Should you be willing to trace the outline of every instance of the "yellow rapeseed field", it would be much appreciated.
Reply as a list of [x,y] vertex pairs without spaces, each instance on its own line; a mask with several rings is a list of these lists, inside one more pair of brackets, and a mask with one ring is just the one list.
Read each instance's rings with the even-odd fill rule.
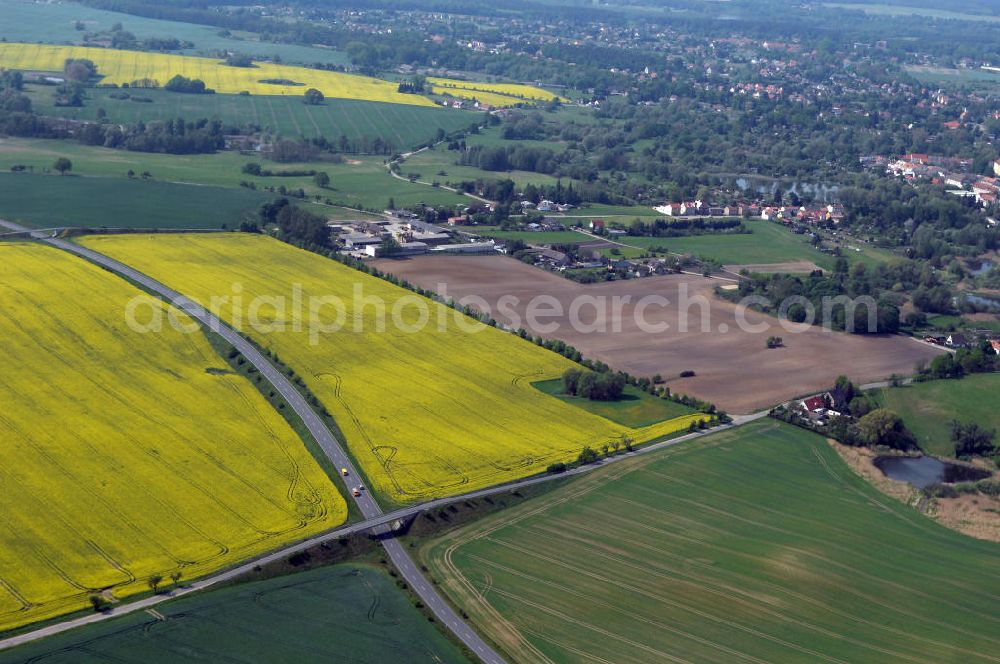
[[[450,309],[336,262],[265,237],[243,234],[225,235],[142,235],[85,238],[83,244],[130,264],[213,309],[272,350],[299,374],[336,420],[351,451],[365,471],[374,488],[399,503],[463,492],[541,472],[550,463],[573,459],[585,445],[598,447],[627,435],[639,443],[683,429],[697,416],[687,416],[634,431],[535,390],[531,382],[558,377],[572,362],[498,329],[482,326],[479,332],[462,331]],[[341,322],[340,331],[311,337],[309,323],[310,297],[333,296],[345,304],[342,321],[333,306],[322,311],[323,323]],[[385,331],[377,331],[378,306],[372,299],[354,307],[361,297],[381,299],[386,305]],[[429,324],[414,332],[420,317],[417,302],[428,306]],[[229,302],[212,307],[211,297],[238,296],[238,307]],[[397,309],[408,330],[392,324],[392,310]],[[270,298],[266,303],[250,306],[259,295]],[[256,307],[257,329],[249,323]],[[295,316],[297,301],[306,315]],[[442,314],[448,325],[437,326]]]
[[[231,67],[215,59],[157,53],[129,51],[88,47],[14,43],[0,43],[0,68],[34,71],[62,71],[66,58],[93,60],[103,78],[102,83],[122,85],[145,79],[155,80],[162,87],[174,74],[199,79],[218,93],[237,94],[244,91],[254,95],[280,95],[301,97],[307,88],[317,88],[327,97],[426,106],[436,106],[431,100],[419,95],[398,93],[396,83],[370,77],[267,63],[255,63],[254,67]],[[279,85],[262,83],[261,80],[289,80],[303,85]]]
[[[347,516],[346,503],[295,433],[245,378],[221,371],[227,367],[201,333],[183,334],[168,328],[159,334],[137,334],[126,325],[125,304],[140,292],[107,272],[55,249],[24,243],[0,243],[0,328],[2,367],[0,384],[0,632],[86,607],[93,592],[119,598],[147,590],[150,576],[181,573],[186,581],[342,523]],[[151,308],[144,307],[141,320],[149,320]]]
[[554,99],[559,99],[559,96],[547,90],[533,86],[521,84],[480,82],[434,77],[428,77],[427,82],[432,85],[432,91],[436,94],[449,94],[456,97],[471,99],[475,98],[484,103],[499,107],[509,106],[526,101],[550,101]]

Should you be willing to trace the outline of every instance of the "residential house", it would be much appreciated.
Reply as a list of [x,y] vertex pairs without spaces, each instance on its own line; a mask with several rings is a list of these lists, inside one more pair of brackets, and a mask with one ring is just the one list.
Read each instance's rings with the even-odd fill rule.
[[827,403],[825,395],[815,395],[801,401],[801,407],[809,413],[823,413],[827,408]]
[[967,346],[968,340],[963,334],[957,333],[951,333],[946,339],[946,345],[957,348]]

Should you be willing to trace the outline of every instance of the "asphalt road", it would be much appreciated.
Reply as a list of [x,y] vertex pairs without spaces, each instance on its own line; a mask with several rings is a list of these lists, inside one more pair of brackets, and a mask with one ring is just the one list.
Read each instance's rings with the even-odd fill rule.
[[[727,428],[731,428],[766,416],[766,411],[755,414],[735,417],[732,424],[710,430],[690,433],[586,466],[577,467],[561,474],[547,474],[446,498],[441,498],[384,514],[367,489],[354,499],[364,519],[354,524],[312,538],[187,585],[168,594],[146,598],[117,607],[106,613],[98,613],[55,624],[0,641],[0,651],[85,625],[152,607],[162,602],[203,590],[251,571],[255,566],[275,561],[323,542],[366,531],[385,533],[393,521],[400,520],[459,501],[489,496],[589,472],[634,456],[649,453]],[[349,476],[342,478],[349,491],[358,484],[359,474],[339,442],[284,374],[279,370],[249,342],[211,313],[190,299],[126,265],[85,247],[51,237],[51,231],[31,233],[33,237],[104,267],[160,295],[232,344],[269,381],[298,415],[336,468],[348,468]],[[382,543],[395,567],[424,603],[445,626],[486,664],[500,664],[505,661],[455,613],[423,575],[398,540],[386,537]],[[26,228],[0,219],[0,226],[19,232],[29,232]]]

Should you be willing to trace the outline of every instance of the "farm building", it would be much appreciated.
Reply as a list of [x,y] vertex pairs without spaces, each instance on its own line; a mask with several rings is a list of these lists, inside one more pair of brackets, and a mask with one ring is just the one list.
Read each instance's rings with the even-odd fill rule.
[[500,249],[492,240],[486,242],[481,242],[458,244],[446,244],[433,247],[430,251],[451,254],[485,254],[492,253]]
[[[390,255],[393,257],[400,257],[418,255],[423,254],[428,252],[428,245],[422,242],[407,242],[405,243],[400,243],[398,248]],[[385,248],[379,245],[366,245],[365,252],[368,256],[375,257],[382,257],[387,256]]]

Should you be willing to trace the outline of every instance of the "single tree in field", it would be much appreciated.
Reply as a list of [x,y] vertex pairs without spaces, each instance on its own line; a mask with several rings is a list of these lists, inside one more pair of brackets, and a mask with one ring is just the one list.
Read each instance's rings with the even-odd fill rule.
[[96,593],[89,596],[89,600],[95,612],[100,612],[106,610],[110,602],[101,594]]
[[317,105],[322,104],[325,98],[322,92],[314,88],[309,88],[304,94],[304,103],[311,105]]
[[633,440],[626,434],[622,434],[621,439],[621,443],[624,447],[627,452],[631,452],[633,449]]
[[176,571],[171,574],[171,580],[175,589],[179,584],[179,582],[182,577],[182,572]]
[[63,175],[68,171],[72,170],[72,162],[67,158],[63,157],[59,157],[53,164],[53,168],[61,174],[59,175]]
[[154,594],[158,592],[158,588],[163,579],[162,575],[156,574],[149,577],[148,584]]
[[315,184],[320,187],[324,188],[328,187],[331,181],[330,176],[326,172],[320,171],[315,174],[313,179]]

